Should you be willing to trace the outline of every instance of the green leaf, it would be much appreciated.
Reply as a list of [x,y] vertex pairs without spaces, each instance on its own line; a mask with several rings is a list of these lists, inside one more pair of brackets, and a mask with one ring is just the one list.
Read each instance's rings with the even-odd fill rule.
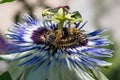
[[4,60],[1,58],[0,56],[0,60]]
[[0,80],[12,80],[8,71],[6,72],[5,72],[1,75],[0,76]]
[[15,1],[16,0],[0,0],[0,3],[3,3]]

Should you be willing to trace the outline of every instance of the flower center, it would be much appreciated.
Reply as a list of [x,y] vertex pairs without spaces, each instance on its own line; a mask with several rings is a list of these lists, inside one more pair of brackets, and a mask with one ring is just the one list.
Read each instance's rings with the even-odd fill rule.
[[39,44],[44,44],[45,43],[45,39],[44,35],[45,35],[47,31],[48,33],[48,30],[44,28],[40,28],[38,29],[33,31],[33,33],[31,37],[31,39],[32,39],[34,43]]
[[63,31],[59,30],[56,30],[50,31],[45,34],[46,44],[49,45],[51,44],[59,48],[67,47],[71,47],[75,45],[83,46],[86,45],[87,41],[86,36],[84,35],[82,30],[78,30],[77,28],[63,28]]

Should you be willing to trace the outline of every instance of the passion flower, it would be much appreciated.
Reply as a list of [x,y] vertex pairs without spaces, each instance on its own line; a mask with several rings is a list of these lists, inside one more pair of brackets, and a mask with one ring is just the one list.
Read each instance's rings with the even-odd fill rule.
[[[79,12],[69,12],[69,8],[67,7],[60,7],[52,9],[51,9],[47,9],[43,11],[43,20],[42,20],[38,17],[35,18],[37,19],[34,19],[28,15],[25,15],[24,18],[25,22],[21,22],[10,27],[6,35],[7,35],[8,40],[10,40],[12,45],[7,47],[7,51],[9,54],[9,56],[14,55],[15,56],[11,58],[13,65],[12,63],[12,67],[16,66],[19,72],[17,73],[18,72],[11,73],[11,71],[9,71],[13,79],[14,80],[15,80],[19,77],[23,80],[107,80],[107,79],[101,72],[99,68],[99,66],[108,66],[112,64],[96,58],[99,57],[112,57],[112,53],[113,51],[109,49],[103,48],[100,46],[105,46],[113,42],[109,41],[107,36],[99,36],[106,30],[102,29],[99,29],[95,31],[89,33],[82,29],[86,23],[86,22],[82,24],[82,18]],[[4,58],[2,54],[1,57],[5,59],[5,56]],[[17,77],[13,76],[17,74]],[[19,76],[22,75],[22,77]]]

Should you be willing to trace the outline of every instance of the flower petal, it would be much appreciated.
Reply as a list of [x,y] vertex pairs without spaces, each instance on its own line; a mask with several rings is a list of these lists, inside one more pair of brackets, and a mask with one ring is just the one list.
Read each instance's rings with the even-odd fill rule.
[[98,57],[112,57],[112,53],[113,51],[109,49],[102,48],[98,48],[88,47],[80,47],[76,48],[78,51],[92,55]]
[[[9,72],[12,79],[13,80],[17,80],[25,70],[27,68],[25,67],[19,67],[18,64],[22,62],[24,59],[23,60],[13,61],[11,63],[8,69],[8,73]],[[28,52],[30,51],[26,52],[20,54],[18,53],[17,57],[16,55],[14,59],[18,57],[20,57],[26,55],[26,53],[30,53]]]
[[15,54],[11,54],[5,55],[0,55],[0,59],[11,61],[15,59],[15,58],[19,53]]
[[102,60],[100,60],[86,56],[84,56],[85,60],[90,61],[88,62],[93,63],[100,66],[111,66],[112,64]]
[[31,50],[39,48],[42,48],[44,46],[40,45],[29,45],[25,46],[27,45],[24,46],[24,44],[18,45],[12,44],[8,44],[6,53],[10,54],[13,53],[19,53]]
[[103,36],[105,37],[92,38],[88,38],[88,42],[87,45],[90,46],[106,46],[110,44],[112,44],[114,43],[109,40],[108,39],[109,36]]
[[108,80],[106,76],[100,71],[94,69],[90,70],[92,71],[94,76],[99,80]]
[[99,29],[90,33],[87,34],[88,37],[91,37],[99,35],[107,30],[104,28],[101,29]]

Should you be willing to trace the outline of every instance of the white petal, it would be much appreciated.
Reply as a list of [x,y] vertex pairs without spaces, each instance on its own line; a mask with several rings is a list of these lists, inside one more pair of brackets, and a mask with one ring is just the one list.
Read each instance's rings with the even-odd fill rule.
[[17,52],[16,54],[12,54],[4,55],[0,55],[0,58],[4,60],[12,61],[16,56],[17,55],[19,54]]
[[[19,78],[21,74],[25,71],[26,67],[24,66],[19,66],[17,65],[21,63],[22,62],[24,62],[22,61],[27,59],[25,57],[25,59],[14,61],[12,61],[8,69],[8,73],[9,72],[12,79],[13,80],[17,80],[18,78],[18,76]],[[14,58],[18,58],[25,55],[30,53],[29,50],[28,52],[18,53],[17,54]]]
[[92,70],[93,74],[95,75],[97,79],[102,80],[108,80],[106,76],[101,72],[97,70],[93,69]]

